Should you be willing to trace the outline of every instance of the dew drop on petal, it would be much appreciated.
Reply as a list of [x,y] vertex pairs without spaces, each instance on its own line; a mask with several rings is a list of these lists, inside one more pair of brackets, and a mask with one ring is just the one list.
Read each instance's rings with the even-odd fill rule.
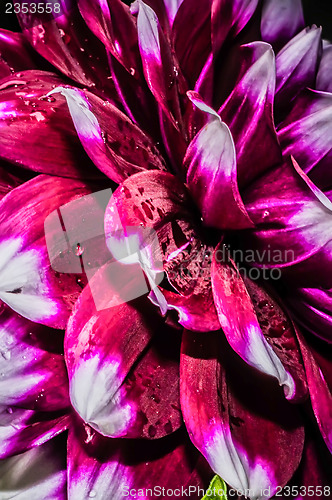
[[136,72],[134,68],[132,66],[130,69],[130,73],[133,77],[134,76]]
[[83,441],[87,444],[89,444],[93,439],[95,435],[95,433],[89,425],[84,425],[85,430],[87,435],[86,439]]
[[79,243],[78,242],[75,248],[75,255],[77,256],[81,256],[84,252],[84,247]]
[[96,496],[96,491],[92,490],[89,492],[89,498],[95,498]]

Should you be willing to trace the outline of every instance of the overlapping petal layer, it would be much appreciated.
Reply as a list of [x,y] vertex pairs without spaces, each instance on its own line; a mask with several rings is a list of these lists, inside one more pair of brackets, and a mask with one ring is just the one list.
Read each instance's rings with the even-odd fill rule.
[[[186,331],[183,337],[181,353],[181,405],[189,435],[195,445],[205,456],[213,470],[235,489],[251,491],[250,498],[255,499],[267,498],[262,491],[270,485],[271,497],[278,486],[286,484],[296,470],[302,455],[304,436],[303,429],[295,408],[285,401],[275,385],[243,363],[222,338],[222,332],[196,334]],[[255,388],[260,387],[259,395]]]
[[[55,328],[64,328],[73,305],[81,290],[82,279],[77,274],[82,272],[82,268],[72,267],[71,262],[79,260],[73,249],[69,248],[58,216],[55,216],[55,225],[49,228],[49,238],[54,238],[62,243],[58,251],[58,258],[62,256],[69,266],[69,272],[73,271],[75,274],[61,274],[52,269],[45,238],[44,223],[47,216],[58,210],[61,206],[90,192],[83,182],[41,175],[27,182],[8,193],[2,200],[0,206],[0,226],[1,230],[0,251],[0,270],[1,276],[0,299],[21,315],[35,322],[45,324]],[[71,259],[68,264],[67,258]]]
[[37,172],[66,177],[76,177],[96,178],[101,177],[100,173],[90,161],[79,142],[64,98],[60,96],[47,97],[47,93],[64,82],[59,77],[52,73],[35,70],[31,70],[12,75],[2,80],[0,87],[0,157],[16,164]]

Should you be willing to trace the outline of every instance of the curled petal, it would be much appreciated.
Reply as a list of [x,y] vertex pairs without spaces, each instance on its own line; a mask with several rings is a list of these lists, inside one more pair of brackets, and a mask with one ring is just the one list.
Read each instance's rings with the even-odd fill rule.
[[190,496],[195,500],[199,500],[198,488],[203,486],[203,481],[197,465],[197,452],[190,444],[186,436],[181,432],[158,442],[143,442],[139,440],[124,440],[118,441],[103,438],[97,435],[90,439],[81,427],[76,432],[70,431],[68,443],[68,484],[69,497],[74,500],[98,496],[118,500],[130,495],[131,498],[149,498],[145,495],[142,497],[141,493],[145,490],[150,491],[157,485],[169,491],[181,492],[181,488],[187,488],[192,484],[193,490]]
[[[280,162],[281,158],[281,152],[274,125],[273,116],[273,103],[275,87],[275,57],[271,46],[263,42],[254,42],[241,47],[244,69],[243,74],[233,91],[218,112],[222,119],[229,127],[235,143],[239,183],[240,187],[247,183],[272,166]],[[249,67],[247,61],[251,61]]]
[[[254,500],[273,497],[277,487],[287,483],[297,468],[301,458],[304,438],[304,433],[295,407],[285,401],[274,383],[244,364],[230,348],[220,332],[200,334],[184,331],[181,352],[180,375],[181,406],[190,438],[205,457],[216,474],[220,475],[232,488],[249,492],[245,494]],[[264,489],[270,487],[268,495],[263,493]],[[257,385],[261,389],[257,393]]]
[[54,97],[47,97],[46,93],[64,82],[54,74],[37,70],[20,72],[1,81],[0,89],[0,157],[4,159],[34,171],[58,176],[95,179],[101,176],[100,172],[96,169],[85,153],[78,139],[64,98],[58,95]]
[[252,223],[245,209],[237,185],[237,170],[235,149],[232,136],[226,124],[222,122],[216,112],[196,97],[194,93],[188,95],[198,107],[210,115],[211,119],[194,138],[188,147],[184,162],[184,166],[187,173],[187,184],[197,202],[202,214],[203,221],[206,225],[217,227],[221,229],[236,229],[252,227]]
[[332,129],[332,94],[329,93],[307,90],[298,97],[294,103],[294,107],[283,123],[279,126],[278,135],[285,156],[292,155],[300,165],[304,172],[310,175],[311,179],[317,183],[323,188],[328,187],[332,185],[332,177],[330,165],[332,155],[331,151]]
[[[84,184],[78,181],[41,175],[16,188],[4,197],[0,203],[0,231],[1,235],[0,244],[0,299],[21,315],[35,322],[45,324],[54,328],[64,328],[73,305],[81,290],[81,281],[84,287],[84,281],[76,273],[82,273],[82,267],[76,265],[78,258],[69,247],[58,216],[56,225],[50,229],[52,237],[62,244],[57,255],[62,254],[66,263],[65,255],[70,254],[72,263],[74,257],[75,264],[70,266],[67,272],[75,274],[60,274],[53,270],[50,260],[45,238],[44,221],[52,213],[57,213],[58,208],[89,193],[90,189]],[[71,221],[68,233],[77,227],[77,212]]]
[[258,4],[258,0],[235,0],[231,2],[227,0],[213,0],[212,5],[212,42],[214,54],[218,54],[219,51],[228,35],[232,35],[234,37],[246,26],[254,13]]
[[263,40],[271,44],[278,49],[284,45],[305,26],[302,4],[302,0],[265,0],[263,4],[261,23],[261,32]]
[[127,177],[144,169],[163,168],[162,160],[155,149],[150,139],[119,110],[110,103],[103,101],[93,94],[72,88],[57,87],[49,93],[50,96],[60,93],[65,96],[73,122],[84,149],[97,167],[115,182],[119,183]]
[[332,84],[330,76],[331,72],[332,60],[332,44],[327,44],[323,49],[322,57],[319,66],[316,80],[316,84],[315,89],[323,91],[332,93]]
[[21,454],[0,461],[0,496],[2,500],[9,500],[15,497],[20,498],[33,498],[36,500],[44,500],[45,498],[63,500],[67,499],[67,484],[66,469],[63,457],[64,451],[62,442],[57,439],[41,446],[36,447]]
[[288,42],[278,54],[276,58],[276,92],[275,101],[276,107],[288,105],[290,101],[302,90],[307,87],[314,87],[317,69],[322,50],[321,29],[314,26],[311,28],[306,28]]
[[250,296],[236,266],[232,260],[226,261],[219,255],[223,253],[222,247],[218,246],[214,255],[212,263],[212,283],[214,298],[220,324],[230,345],[249,365],[266,374],[275,377],[283,388],[287,399],[294,399],[296,392],[294,380],[262,333]]

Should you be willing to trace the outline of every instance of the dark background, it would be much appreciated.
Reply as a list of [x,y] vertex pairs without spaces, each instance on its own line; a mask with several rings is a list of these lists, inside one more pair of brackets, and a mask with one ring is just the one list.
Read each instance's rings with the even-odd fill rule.
[[[332,41],[332,0],[302,0],[304,8],[306,21],[308,25],[315,24],[323,27],[323,37]],[[10,29],[15,31],[19,31],[19,27],[15,15],[4,14],[4,5],[11,0],[0,0],[0,28]]]

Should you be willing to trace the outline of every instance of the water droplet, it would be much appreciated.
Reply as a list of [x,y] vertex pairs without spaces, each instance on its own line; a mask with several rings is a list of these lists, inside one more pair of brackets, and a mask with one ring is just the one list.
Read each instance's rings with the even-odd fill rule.
[[263,216],[264,218],[268,216],[269,216],[269,212],[270,211],[266,210],[263,212]]
[[130,73],[133,77],[134,76],[136,72],[135,68],[131,67],[130,69]]
[[77,256],[81,256],[84,252],[84,247],[79,243],[78,242],[75,248],[75,255]]
[[84,288],[84,284],[81,278],[77,278],[76,281],[77,285],[81,287],[82,288]]
[[84,425],[85,430],[87,435],[86,439],[83,441],[87,444],[89,444],[93,439],[95,435],[95,433],[89,425]]
[[157,395],[153,394],[151,395],[151,399],[157,403],[157,404],[160,403],[160,399]]
[[173,70],[176,77],[179,75],[178,69],[174,66]]
[[65,44],[68,44],[69,43],[71,38],[70,37],[67,33],[65,33],[63,29],[59,28],[59,33],[61,38],[63,38]]
[[41,102],[42,101],[45,101],[50,103],[54,103],[56,100],[56,98],[52,96],[44,96],[40,97]]
[[44,43],[46,41],[44,40],[45,34],[45,30],[43,26],[41,25],[38,26],[38,31],[37,35],[40,40]]
[[89,498],[95,498],[96,496],[96,491],[92,490],[89,492]]
[[8,413],[11,414],[13,413],[13,409],[10,407],[8,407],[7,410]]

